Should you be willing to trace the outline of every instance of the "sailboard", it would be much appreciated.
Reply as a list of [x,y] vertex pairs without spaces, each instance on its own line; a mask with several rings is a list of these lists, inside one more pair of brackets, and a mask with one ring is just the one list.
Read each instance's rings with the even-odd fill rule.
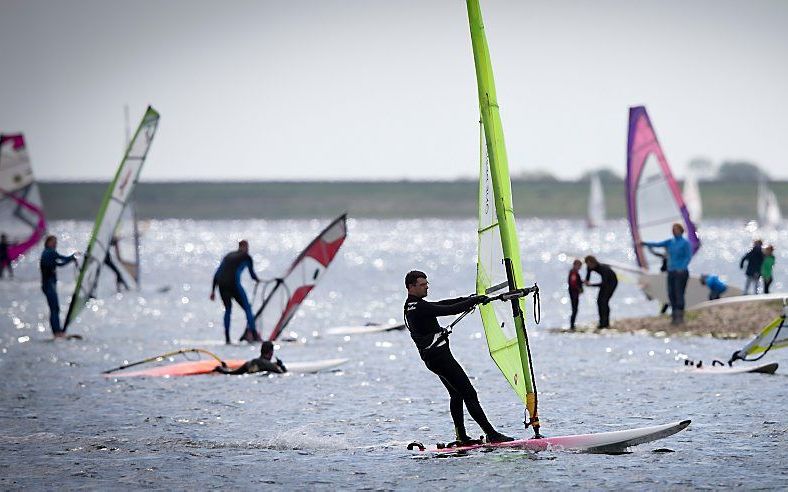
[[107,189],[97,216],[71,300],[64,325],[64,330],[74,321],[89,299],[94,297],[101,270],[127,203],[138,180],[159,122],[160,114],[149,105],[129,145],[112,181]]
[[606,214],[604,196],[601,180],[597,172],[591,176],[590,184],[587,223],[589,228],[593,228],[601,226],[606,219]]
[[[104,377],[167,377],[190,376],[213,373],[219,363],[215,358],[174,363],[161,366],[128,372],[106,373]],[[348,362],[348,358],[337,358],[320,360],[286,362],[287,373],[312,373],[334,369]],[[233,359],[224,361],[228,369],[234,370],[243,365],[247,361],[242,359]]]
[[688,367],[684,371],[693,374],[716,375],[727,375],[753,373],[764,374],[774,374],[780,365],[774,361],[769,363],[755,364],[750,365],[728,366],[721,366],[703,365],[700,367]]
[[689,172],[685,178],[682,193],[690,219],[694,225],[698,225],[701,221],[703,212],[701,196],[697,178],[693,172]]
[[38,244],[46,232],[46,222],[41,197],[32,170],[31,164],[23,134],[0,134],[0,225],[0,229],[7,237],[9,243],[8,252],[8,261],[12,262]]
[[268,339],[272,341],[277,339],[295,314],[302,303],[323,277],[324,273],[335,257],[347,236],[347,214],[343,214],[332,222],[311,241],[292,263],[283,276],[275,279],[269,291],[263,293],[263,300],[262,304],[255,314],[255,321],[260,326],[273,326]]
[[533,449],[537,450],[549,448],[617,450],[669,436],[685,428],[691,422],[685,421],[645,429],[635,429],[599,434],[543,438],[540,433],[537,391],[525,320],[525,296],[532,292],[536,298],[538,287],[524,287],[519,243],[516,228],[507,156],[489,52],[478,0],[466,0],[475,67],[481,118],[481,135],[479,201],[478,250],[476,292],[490,297],[492,301],[479,306],[489,352],[495,363],[525,407],[525,426],[534,429],[534,439],[519,440],[507,443],[471,446],[464,449],[497,448]]
[[775,194],[769,187],[764,177],[761,177],[758,184],[757,195],[757,204],[758,222],[759,226],[769,228],[775,228],[782,222],[782,216],[779,202]]

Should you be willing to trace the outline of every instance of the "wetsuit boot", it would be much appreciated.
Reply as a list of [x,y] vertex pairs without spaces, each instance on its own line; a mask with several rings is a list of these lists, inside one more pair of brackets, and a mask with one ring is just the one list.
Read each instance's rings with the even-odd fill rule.
[[513,437],[507,436],[497,431],[494,430],[486,435],[486,442],[491,443],[509,442],[515,440]]

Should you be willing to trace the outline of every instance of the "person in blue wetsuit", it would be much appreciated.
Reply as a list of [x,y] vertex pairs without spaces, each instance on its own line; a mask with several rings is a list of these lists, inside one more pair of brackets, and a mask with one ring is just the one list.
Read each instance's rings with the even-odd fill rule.
[[673,238],[658,242],[640,242],[641,245],[649,247],[665,247],[668,254],[668,296],[671,304],[672,324],[676,325],[683,324],[684,320],[685,296],[686,285],[689,277],[688,266],[692,258],[692,249],[688,240],[683,237],[684,227],[680,224],[674,223],[672,227]]
[[247,325],[240,341],[255,342],[262,340],[255,327],[255,322],[251,307],[240,280],[243,269],[248,269],[252,279],[259,283],[259,279],[254,271],[252,258],[248,253],[248,243],[245,239],[239,242],[238,250],[227,254],[223,259],[214,275],[210,299],[215,301],[215,291],[218,285],[220,296],[225,307],[224,319],[225,341],[230,345],[230,326],[232,302],[233,298],[242,308],[246,315]]
[[700,276],[700,283],[708,287],[709,291],[709,300],[719,299],[722,293],[723,293],[727,290],[727,286],[718,276],[714,275],[708,275],[704,274]]
[[50,323],[51,329],[55,338],[61,338],[66,336],[65,331],[61,328],[59,316],[60,310],[56,287],[57,281],[56,269],[72,262],[76,263],[76,253],[69,256],[60,255],[56,250],[57,246],[57,238],[51,234],[45,240],[44,244],[45,248],[40,257],[40,266],[42,286],[42,291],[46,297],[50,312]]

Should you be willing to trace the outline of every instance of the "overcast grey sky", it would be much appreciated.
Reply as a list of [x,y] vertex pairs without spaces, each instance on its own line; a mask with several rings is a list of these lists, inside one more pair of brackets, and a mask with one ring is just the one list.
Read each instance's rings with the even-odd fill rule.
[[[134,126],[149,102],[163,114],[142,180],[223,179],[448,179],[476,175],[478,158],[477,95],[465,6],[463,1],[282,0],[276,1],[68,1],[0,0],[0,131],[25,131],[37,176],[44,179],[109,179],[118,164],[124,140],[123,105],[129,104]],[[680,176],[691,158],[752,159],[776,177],[788,178],[788,118],[788,0],[554,0],[526,1],[482,0],[512,172],[545,170],[563,177],[577,177],[585,170],[606,164],[623,174],[628,106],[646,104],[669,161]]]

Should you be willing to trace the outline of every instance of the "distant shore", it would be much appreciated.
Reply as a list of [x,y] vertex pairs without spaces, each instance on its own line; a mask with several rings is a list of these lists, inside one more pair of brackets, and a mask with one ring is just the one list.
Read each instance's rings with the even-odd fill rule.
[[[617,333],[641,333],[659,337],[672,336],[707,336],[723,339],[747,339],[752,337],[782,312],[782,301],[770,301],[768,302],[751,302],[718,306],[685,313],[685,324],[676,326],[670,324],[670,315],[635,318],[629,318],[613,320],[610,330],[592,330],[596,333],[612,332]],[[578,331],[583,332],[590,331],[589,327],[579,327]]]
[[[329,218],[346,211],[354,218],[476,218],[478,182],[469,180],[439,182],[413,181],[259,182],[140,182],[134,192],[138,217],[145,219],[269,219]],[[519,218],[557,218],[584,219],[587,212],[589,183],[581,181],[516,181],[512,183],[514,205]],[[51,182],[39,182],[46,213],[50,220],[91,220],[95,217],[107,186],[106,182]],[[705,218],[751,219],[756,216],[756,182],[705,181],[700,183]],[[625,217],[624,183],[619,181],[603,183],[608,218],[616,219]],[[769,183],[780,201],[788,200],[788,180]]]

